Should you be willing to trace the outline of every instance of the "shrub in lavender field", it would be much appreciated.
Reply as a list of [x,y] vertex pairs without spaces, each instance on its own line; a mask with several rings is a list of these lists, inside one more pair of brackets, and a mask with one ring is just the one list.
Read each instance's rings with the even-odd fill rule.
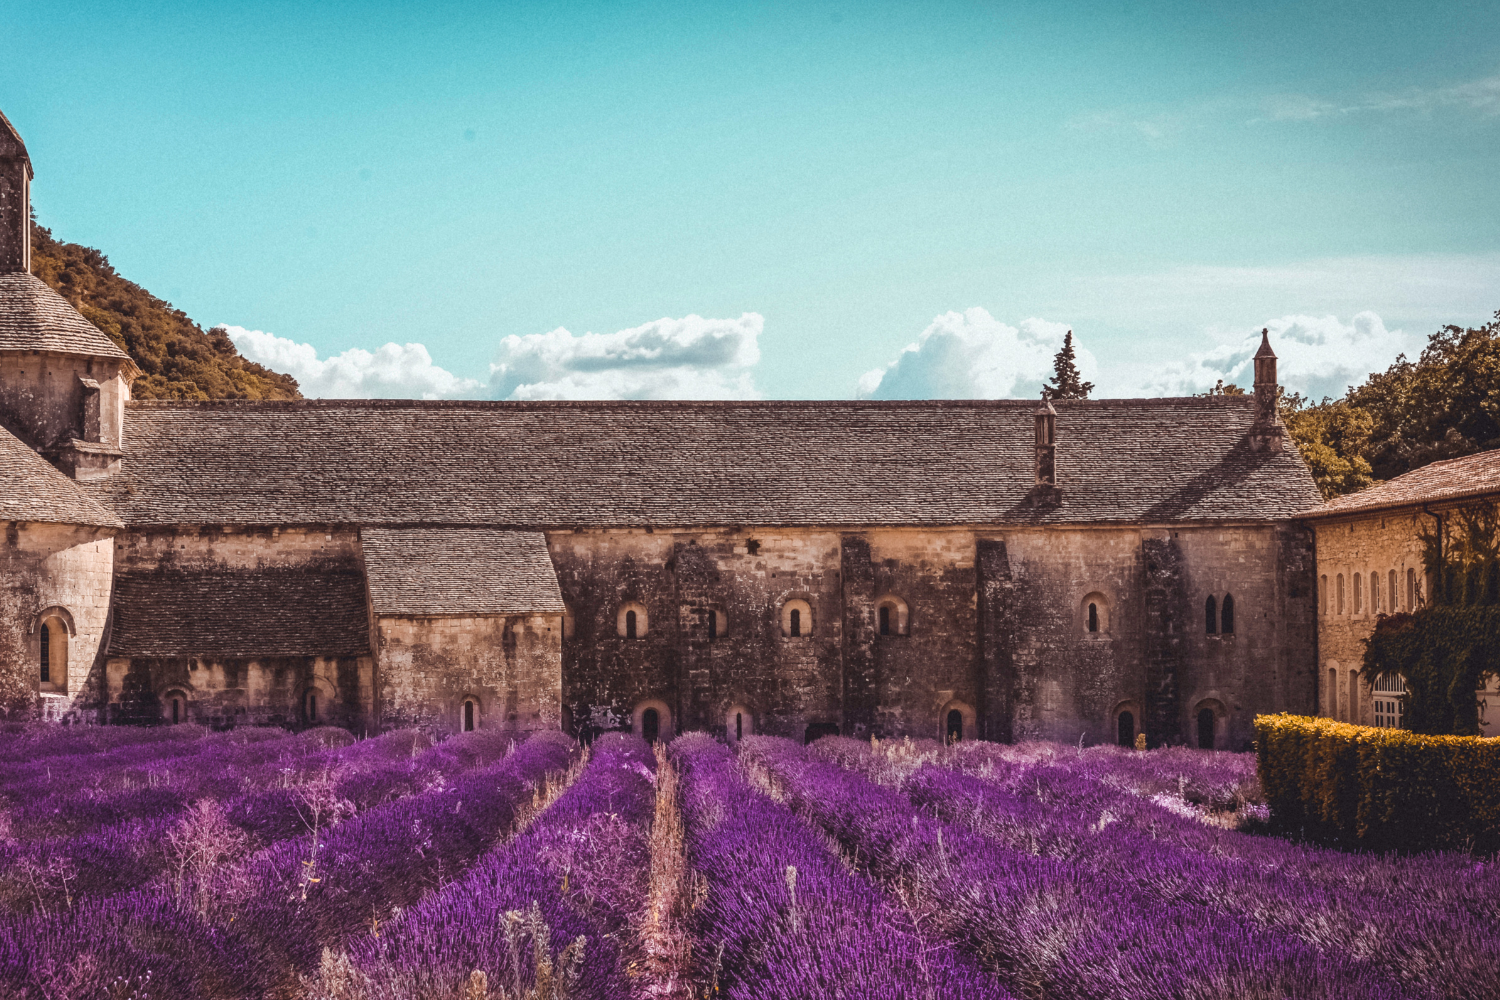
[[450,785],[387,803],[347,822],[329,824],[312,818],[316,808],[326,820],[337,816],[341,801],[333,789],[304,807],[309,835],[284,841],[252,858],[243,875],[252,892],[236,915],[236,927],[279,963],[304,973],[316,965],[323,947],[340,945],[361,931],[376,935],[395,909],[406,907],[460,875],[474,859],[509,831],[549,776],[566,770],[578,753],[576,744],[562,733],[535,733],[501,762],[463,776]]
[[887,884],[904,888],[927,921],[1021,995],[1115,1000],[1185,996],[1201,998],[1368,996],[1393,997],[1410,995],[1363,963],[1319,953],[1296,938],[1255,929],[1204,908],[1127,898],[1113,884],[1071,863],[1017,852],[955,824],[922,816],[904,795],[836,766],[811,759],[802,746],[770,737],[749,737],[742,744],[741,755],[783,789],[794,809],[825,829]]
[[594,741],[588,765],[564,794],[537,816],[519,837],[483,857],[464,878],[410,908],[377,935],[361,935],[350,943],[351,972],[360,1000],[433,1000],[467,996],[478,970],[491,997],[553,999],[563,997],[615,1000],[633,995],[621,961],[621,940],[630,937],[632,917],[640,912],[646,897],[650,856],[647,831],[654,811],[654,757],[642,739],[624,734],[608,734]]
[[200,726],[188,724],[166,727],[93,726],[63,726],[52,723],[28,723],[5,727],[7,731],[0,734],[0,765],[30,762],[49,757],[73,757],[105,751],[123,746],[193,741],[204,738],[208,730]]
[[868,998],[874,1000],[1005,998],[1008,992],[960,958],[945,943],[924,941],[911,917],[866,879],[848,870],[816,833],[788,809],[752,787],[736,767],[729,750],[704,734],[689,734],[672,743],[672,756],[681,763],[691,862],[704,879],[706,891],[690,920],[703,980],[725,997],[773,1000],[816,997]]

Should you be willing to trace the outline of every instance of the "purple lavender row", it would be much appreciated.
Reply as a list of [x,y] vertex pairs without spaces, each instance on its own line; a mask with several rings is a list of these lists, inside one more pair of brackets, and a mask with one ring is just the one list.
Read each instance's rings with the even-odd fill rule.
[[978,972],[944,943],[928,944],[917,931],[910,916],[897,909],[870,881],[847,870],[813,831],[789,810],[753,788],[736,768],[730,750],[704,734],[691,734],[674,741],[670,751],[682,770],[689,856],[695,870],[705,878],[710,892],[692,915],[692,933],[698,947],[695,958],[705,980],[716,981],[723,996],[751,1000],[800,1000],[807,997],[846,996],[877,1000],[916,998],[1007,998],[1010,994],[993,979]]
[[961,823],[1011,848],[1065,860],[1114,886],[1114,892],[1134,898],[1201,907],[1299,938],[1327,955],[1360,956],[1417,993],[1453,998],[1500,997],[1500,931],[1487,919],[1434,906],[1417,896],[1399,902],[1326,889],[1233,859],[1186,850],[1161,835],[1165,825],[1145,830],[1132,825],[1130,815],[1098,814],[1061,803],[1050,804],[1011,793],[982,780],[928,764],[914,774],[906,788],[913,803],[943,820]]
[[464,872],[473,861],[508,832],[548,775],[566,771],[579,751],[572,739],[557,731],[533,734],[505,760],[464,776],[445,787],[399,799],[332,828],[314,851],[308,837],[282,841],[253,858],[245,868],[245,881],[252,890],[234,926],[280,966],[305,973],[317,963],[324,947],[338,947],[361,932],[373,935],[396,908],[405,908]]
[[950,767],[984,780],[1012,793],[1088,817],[1091,822],[1120,822],[1148,832],[1154,840],[1171,842],[1187,850],[1230,859],[1354,898],[1379,898],[1399,907],[1414,899],[1500,923],[1500,864],[1481,862],[1457,853],[1411,856],[1352,854],[1209,825],[1173,796],[1159,794],[1143,799],[1132,782],[1076,764],[1069,750],[1051,759],[1027,763],[1010,760],[1005,746],[975,744],[961,750],[954,748],[945,759]]
[[[7,924],[0,922],[0,984],[38,998],[104,996],[118,977],[136,984],[149,974],[154,988],[143,993],[189,1000],[252,997],[294,988],[295,970],[288,967],[288,937],[307,931],[307,915],[320,911],[318,905],[276,907],[288,886],[274,860],[286,861],[291,881],[305,879],[296,844],[261,852],[228,878],[229,898],[214,898],[188,890],[184,896],[199,898],[201,909],[177,903],[171,887],[162,883]],[[431,810],[446,820],[450,812],[480,822],[478,801],[493,788],[504,788],[514,799],[530,795],[529,786],[498,773],[509,767],[524,768],[534,784],[548,770],[566,766],[573,742],[560,734],[548,734],[522,745],[511,757],[478,773],[489,779],[468,792],[466,809],[456,794],[452,802],[427,802]],[[420,892],[423,860],[431,861],[430,844],[401,843],[402,835],[412,832],[392,812],[405,802],[397,800],[347,824],[352,833],[364,827],[366,849],[372,846],[370,834],[385,825],[397,828],[386,842],[392,856],[366,859],[379,864],[365,873],[399,884],[407,873],[416,875],[415,883],[396,886],[396,892]],[[452,761],[481,760],[492,756],[495,746],[465,749],[461,746],[447,750]],[[223,912],[247,903],[252,911],[248,921]],[[340,827],[322,841],[323,849],[350,842],[336,840]],[[73,986],[59,993],[57,976],[72,976]],[[225,917],[218,927],[202,914],[210,909]],[[289,921],[280,928],[268,925],[278,913]],[[350,876],[348,857],[336,871]],[[449,790],[462,794],[466,783],[461,780]]]
[[0,765],[32,761],[46,757],[74,757],[106,751],[124,746],[188,742],[201,739],[209,732],[206,728],[192,724],[173,726],[152,727],[83,725],[64,726],[53,723],[20,723],[0,727]]
[[[145,885],[172,867],[173,849],[168,839],[183,821],[189,799],[212,799],[217,786],[235,786],[222,772],[193,770],[186,775],[204,782],[174,789],[145,789],[134,799],[115,803],[117,810],[138,817],[69,838],[56,838],[41,844],[0,844],[0,908],[21,912],[65,906],[69,900],[120,893]],[[260,782],[284,780],[283,770],[303,776],[325,772],[338,777],[329,786],[332,797],[356,815],[383,803],[441,785],[474,766],[502,758],[515,739],[487,733],[463,734],[413,757],[411,751],[427,742],[412,731],[401,731],[332,750],[306,754],[300,761],[281,754],[271,767],[250,775]],[[251,835],[250,849],[307,834],[307,784],[291,784],[281,788],[250,791],[227,799],[223,811],[226,822]],[[322,742],[305,733],[291,741],[309,751]]]
[[785,791],[794,810],[823,827],[882,880],[907,887],[942,934],[1021,994],[1105,1000],[1166,997],[1243,998],[1407,997],[1411,995],[1367,965],[1320,953],[1291,936],[1262,931],[1201,907],[1166,904],[1121,893],[1119,887],[1074,864],[1015,851],[958,825],[921,815],[904,795],[835,765],[810,759],[804,748],[781,738],[749,737],[740,752],[752,765],[764,768]]
[[531,995],[541,963],[553,980],[571,984],[558,996],[620,1000],[633,995],[622,968],[620,940],[644,902],[649,861],[647,830],[653,814],[655,758],[642,739],[625,734],[608,734],[594,742],[590,762],[576,782],[512,843],[485,856],[464,879],[419,903],[379,936],[362,936],[351,942],[350,955],[368,1000],[458,996],[476,969],[487,976],[491,989],[503,996]]

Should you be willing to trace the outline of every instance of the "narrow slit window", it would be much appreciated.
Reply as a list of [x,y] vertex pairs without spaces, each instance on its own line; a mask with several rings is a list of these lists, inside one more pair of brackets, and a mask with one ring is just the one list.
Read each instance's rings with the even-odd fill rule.
[[1222,635],[1232,635],[1235,630],[1235,608],[1234,601],[1231,595],[1226,594],[1222,603],[1220,618],[1221,624],[1220,630]]
[[181,698],[176,697],[171,698],[171,720],[174,725],[181,722],[182,708]]
[[1407,611],[1416,611],[1416,579],[1414,569],[1408,567],[1406,575],[1406,583]]
[[1328,577],[1323,574],[1320,579],[1320,593],[1321,611],[1325,616],[1329,610]]
[[789,630],[792,637],[800,637],[802,634],[801,614],[800,609],[793,608],[790,612],[790,626]]
[[463,708],[463,731],[467,732],[471,732],[475,730],[475,702],[472,700],[465,700]]
[[710,640],[716,639],[718,635],[718,617],[716,611],[710,610],[708,613],[708,636]]
[[1216,600],[1214,596],[1210,595],[1205,600],[1205,632],[1208,636],[1217,634],[1218,617]]
[[1387,588],[1390,606],[1388,610],[1393,613],[1399,611],[1399,596],[1396,570],[1393,569],[1388,572],[1388,584]]
[[1372,613],[1379,613],[1381,610],[1379,587],[1379,574],[1375,572],[1371,572],[1370,577],[1370,605]]
[[878,614],[879,620],[879,633],[882,637],[890,635],[890,606],[884,605],[879,608]]
[[306,699],[307,719],[309,723],[316,723],[318,720],[318,705],[316,692],[309,692]]
[[626,612],[626,639],[637,639],[637,614],[633,609]]
[[1340,616],[1345,613],[1345,580],[1343,574],[1338,574],[1336,582],[1337,592],[1337,612]]
[[743,739],[743,713],[736,713],[735,719],[736,739],[737,741]]
[[1099,630],[1099,617],[1097,604],[1091,602],[1088,606],[1088,631],[1096,634]]
[[51,639],[49,624],[43,623],[40,630],[40,681],[44,683],[50,683],[50,653]]
[[1355,614],[1361,614],[1364,606],[1363,597],[1363,576],[1360,572],[1353,575],[1353,609]]

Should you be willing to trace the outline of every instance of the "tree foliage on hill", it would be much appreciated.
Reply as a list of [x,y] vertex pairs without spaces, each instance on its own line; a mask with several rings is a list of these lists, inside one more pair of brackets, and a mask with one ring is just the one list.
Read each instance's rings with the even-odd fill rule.
[[1054,374],[1047,387],[1051,399],[1087,399],[1094,387],[1094,383],[1084,382],[1076,365],[1072,331],[1068,330],[1065,336],[1064,344],[1054,357]]
[[1499,311],[1489,323],[1471,329],[1450,325],[1433,334],[1416,362],[1401,356],[1384,372],[1372,373],[1364,384],[1350,389],[1345,397],[1314,403],[1295,393],[1282,396],[1281,415],[1326,498],[1348,493],[1437,461],[1500,447],[1500,315]]
[[244,359],[222,328],[205,331],[180,310],[119,275],[101,251],[55,239],[50,231],[32,222],[32,272],[58,292],[132,357],[143,373],[131,386],[134,399],[206,400],[211,399],[294,399],[302,397],[295,379]]

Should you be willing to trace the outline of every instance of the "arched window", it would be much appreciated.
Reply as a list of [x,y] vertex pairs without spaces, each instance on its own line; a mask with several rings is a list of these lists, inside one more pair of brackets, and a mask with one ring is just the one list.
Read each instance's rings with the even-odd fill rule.
[[1197,741],[1199,749],[1211,750],[1215,748],[1215,714],[1212,708],[1204,707],[1197,713]]
[[734,704],[726,711],[724,717],[726,737],[732,746],[748,736],[753,735],[755,731],[754,718],[753,714],[748,707],[742,704]]
[[44,684],[50,684],[51,680],[51,626],[45,622],[40,625],[40,682]]
[[1231,595],[1226,594],[1223,599],[1220,617],[1220,630],[1222,635],[1232,635],[1236,629],[1234,620],[1235,610],[1234,602]]
[[1103,640],[1110,629],[1110,616],[1111,608],[1109,600],[1103,592],[1090,592],[1083,597],[1078,607],[1077,625],[1087,637]]
[[632,601],[621,605],[617,617],[617,632],[620,637],[627,639],[639,639],[645,636],[649,630],[649,619],[645,606],[638,602]]
[[1117,724],[1117,744],[1122,747],[1133,748],[1135,741],[1135,720],[1133,712],[1126,710],[1119,713]]
[[803,599],[791,599],[784,603],[781,610],[781,628],[784,637],[793,638],[808,637],[813,633],[814,623],[811,606]]
[[1088,606],[1088,631],[1096,634],[1099,630],[1099,616],[1097,603],[1091,602]]
[[953,743],[961,741],[963,737],[963,713],[956,708],[947,713],[945,729],[946,742]]
[[908,609],[904,601],[892,594],[885,594],[876,599],[876,630],[878,635],[883,637],[896,636],[904,636],[908,634]]
[[641,735],[649,743],[656,743],[660,734],[660,716],[657,708],[646,708],[641,714]]
[[1399,603],[1398,580],[1396,571],[1392,568],[1388,573],[1388,584],[1387,588],[1390,604],[1389,611],[1393,613],[1399,611]]
[[1320,576],[1320,590],[1321,614],[1327,615],[1329,610],[1328,579],[1327,574]]
[[472,699],[466,699],[463,704],[462,731],[467,732],[475,731],[476,727],[476,702]]
[[1205,601],[1205,632],[1209,635],[1213,635],[1217,634],[1218,628],[1218,620],[1216,598],[1210,594]]
[[657,698],[649,698],[637,703],[632,714],[632,731],[651,743],[659,741],[670,741],[674,733],[672,712],[665,701]]
[[179,724],[182,720],[184,715],[182,699],[175,695],[170,698],[170,715],[172,724]]
[[1345,613],[1346,602],[1345,601],[1345,584],[1344,575],[1340,573],[1336,577],[1337,614],[1342,615]]
[[1409,612],[1415,611],[1417,606],[1416,583],[1416,578],[1414,568],[1408,568],[1406,575],[1406,591],[1407,601],[1406,610]]
[[315,724],[319,722],[319,705],[318,692],[315,690],[311,690],[306,694],[305,703],[306,721],[311,724]]
[[1353,610],[1356,615],[1362,613],[1364,605],[1363,600],[1363,575],[1360,573],[1355,573],[1352,578],[1353,586]]
[[743,739],[744,733],[744,714],[737,712],[735,715],[735,737],[736,741]]
[[1370,572],[1370,608],[1372,613],[1379,613],[1381,609],[1379,587],[1379,574],[1376,572]]

